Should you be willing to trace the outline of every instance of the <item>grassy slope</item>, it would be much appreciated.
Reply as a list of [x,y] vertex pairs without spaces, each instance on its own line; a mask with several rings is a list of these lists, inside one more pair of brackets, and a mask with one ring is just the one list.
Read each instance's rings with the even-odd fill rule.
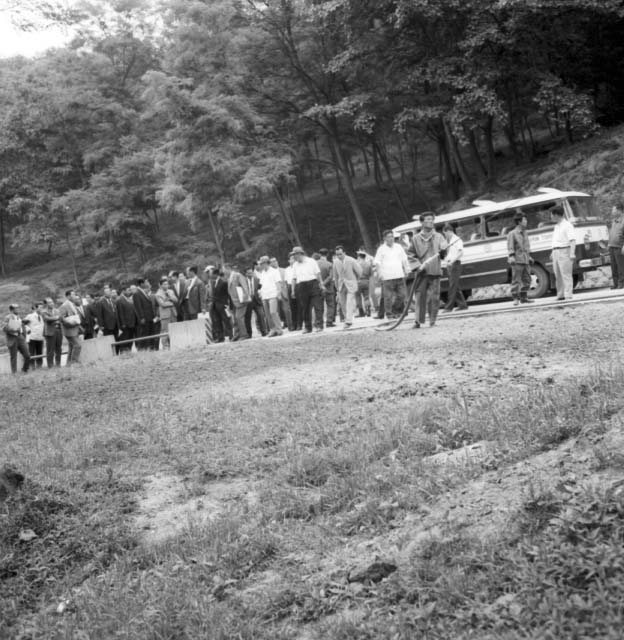
[[[610,306],[568,312],[530,312],[509,318],[505,325],[479,318],[426,332],[366,333],[289,340],[287,361],[282,341],[264,341],[182,353],[139,354],[98,367],[36,373],[23,388],[21,377],[0,379],[0,408],[7,421],[0,427],[1,462],[10,462],[28,476],[23,492],[0,507],[0,637],[57,638],[324,638],[496,638],[551,637],[618,638],[621,633],[621,545],[624,541],[623,444],[620,437],[624,375],[619,367],[621,330],[611,322],[620,307]],[[201,496],[216,478],[246,479],[254,499],[233,501],[208,525],[184,530],[179,536],[154,547],[141,544],[141,533],[132,528],[138,490],[154,473],[182,477],[190,495]],[[490,442],[487,456],[467,465],[430,464],[426,455],[483,440]],[[381,582],[348,582],[349,571],[378,557],[398,568]],[[32,540],[19,540],[27,529],[38,535]],[[314,382],[309,391],[295,386]]]

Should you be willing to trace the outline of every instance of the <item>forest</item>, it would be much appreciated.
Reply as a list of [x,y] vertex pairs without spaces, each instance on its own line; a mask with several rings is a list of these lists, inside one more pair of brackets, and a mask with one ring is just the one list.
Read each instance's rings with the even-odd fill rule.
[[[624,121],[623,4],[620,0],[200,0],[115,0],[67,5],[7,1],[1,11],[26,30],[51,22],[65,25],[74,34],[69,44],[33,58],[16,57],[0,60],[0,276],[10,273],[12,257],[23,247],[40,246],[44,256],[62,250],[75,263],[78,255],[115,256],[126,273],[141,268],[157,255],[167,255],[181,239],[170,235],[161,220],[181,219],[191,231],[185,241],[192,247],[193,231],[206,228],[210,245],[204,252],[221,261],[243,259],[305,242],[301,204],[336,189],[341,205],[323,214],[347,219],[349,236],[340,241],[372,251],[380,235],[363,203],[367,196],[358,185],[366,183],[396,203],[396,224],[410,219],[415,211],[496,190],[503,163],[521,165]],[[435,181],[427,180],[422,167],[434,165]]]

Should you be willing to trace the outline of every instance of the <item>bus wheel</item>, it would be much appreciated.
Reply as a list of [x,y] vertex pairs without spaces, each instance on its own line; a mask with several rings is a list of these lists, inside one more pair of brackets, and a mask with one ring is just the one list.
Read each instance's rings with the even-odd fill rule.
[[550,289],[550,278],[548,272],[541,266],[536,264],[531,267],[531,285],[528,294],[529,298],[539,298],[544,296]]

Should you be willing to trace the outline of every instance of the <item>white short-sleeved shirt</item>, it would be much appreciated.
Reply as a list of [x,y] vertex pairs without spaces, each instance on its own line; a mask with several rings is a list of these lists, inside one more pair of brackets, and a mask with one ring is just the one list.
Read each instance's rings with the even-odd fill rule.
[[278,269],[270,267],[267,270],[257,271],[261,287],[259,291],[262,299],[267,300],[278,297],[278,291],[281,285],[281,275]]
[[41,316],[36,313],[37,312],[32,312],[24,318],[29,321],[28,328],[30,329],[29,340],[42,341],[44,338],[43,332],[44,330],[44,322]]
[[391,280],[405,277],[405,274],[408,269],[408,265],[407,256],[402,245],[396,242],[390,247],[384,242],[377,251],[374,260],[374,265],[378,267],[379,271],[379,275],[382,280]]
[[290,266],[285,268],[284,274],[284,278],[287,284],[291,285],[293,281],[294,275],[293,269],[292,266]]
[[293,272],[296,283],[299,283],[317,280],[320,273],[320,269],[317,263],[314,259],[305,256],[302,262],[295,261],[293,265]]
[[575,241],[574,227],[568,220],[563,219],[555,225],[552,238],[552,248],[568,247],[571,241]]

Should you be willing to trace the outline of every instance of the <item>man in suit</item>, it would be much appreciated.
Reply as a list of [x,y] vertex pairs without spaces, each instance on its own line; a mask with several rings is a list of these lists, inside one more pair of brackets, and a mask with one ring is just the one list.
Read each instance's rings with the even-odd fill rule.
[[118,332],[118,325],[116,305],[112,298],[112,288],[107,283],[104,287],[102,296],[96,309],[98,320],[98,324],[102,330],[104,336],[110,335],[117,336]]
[[100,300],[94,300],[93,296],[86,294],[86,304],[82,305],[79,305],[79,312],[83,317],[82,321],[83,337],[85,340],[97,337],[100,326],[98,319],[98,309]]
[[139,339],[136,344],[138,350],[142,350],[153,349],[153,340],[144,339],[154,335],[154,320],[156,316],[153,301],[151,295],[151,286],[148,279],[140,278],[136,280],[137,289],[133,296],[133,302],[138,321],[136,331],[136,338]]
[[188,314],[188,304],[186,300],[187,286],[187,280],[183,272],[172,271],[169,275],[170,289],[175,296],[176,300],[175,306],[176,312],[176,320],[179,322],[189,319]]
[[271,256],[269,264],[271,268],[275,269],[279,272],[281,281],[280,287],[278,293],[278,305],[280,317],[284,322],[289,331],[293,331],[295,327],[294,327],[290,304],[289,287],[286,278],[286,269],[280,267],[277,258]]
[[229,311],[229,302],[228,281],[223,276],[220,269],[216,268],[211,274],[208,287],[210,291],[209,296],[212,300],[212,304],[210,310],[213,331],[213,335],[215,342],[224,342],[226,336],[231,339],[232,337],[232,329],[228,315]]
[[260,285],[259,280],[255,274],[255,266],[247,269],[245,273],[245,278],[248,284],[248,288],[250,297],[250,301],[246,308],[245,317],[245,325],[247,333],[251,338],[252,330],[251,321],[254,311],[256,315],[256,327],[258,331],[262,336],[266,336],[268,332],[262,301],[259,293]]
[[204,284],[197,274],[198,271],[196,266],[192,266],[187,269],[189,279],[188,286],[186,293],[185,299],[188,312],[188,319],[192,320],[196,319],[199,313],[205,311],[204,302],[206,293]]
[[26,374],[30,365],[30,355],[26,339],[27,333],[27,329],[19,314],[19,307],[16,303],[9,305],[9,314],[6,316],[2,325],[2,329],[5,334],[7,346],[9,353],[11,370],[13,374],[17,373],[17,351],[21,353],[23,360],[22,371]]
[[331,327],[335,326],[336,308],[336,291],[334,281],[332,275],[332,263],[328,260],[329,252],[327,248],[321,248],[318,253],[311,256],[316,260],[321,272],[321,279],[324,286],[325,290],[322,296],[325,304],[326,326]]
[[61,365],[62,347],[63,336],[62,331],[59,311],[54,305],[53,299],[49,297],[44,300],[45,305],[42,311],[42,317],[44,321],[44,338],[46,345],[46,360],[48,368]]
[[345,319],[343,328],[348,329],[352,327],[354,313],[356,306],[356,294],[358,290],[358,281],[362,273],[361,267],[357,260],[351,257],[346,255],[343,246],[339,245],[335,249],[335,256],[333,262],[333,278]]
[[233,331],[234,335],[233,340],[244,340],[250,338],[245,325],[245,318],[247,307],[250,302],[249,286],[246,278],[233,266],[225,264],[223,266],[223,276],[227,279],[229,296],[233,310]]
[[[122,293],[117,302],[116,308],[117,318],[117,323],[120,331],[119,340],[121,342],[132,340],[136,337],[136,332],[138,321],[134,305],[130,285],[122,289]],[[118,353],[131,351],[133,343],[118,346]]]
[[77,307],[80,300],[78,295],[72,290],[68,290],[65,295],[66,299],[59,309],[59,314],[64,336],[68,344],[67,366],[80,363],[81,344],[79,337],[82,330],[81,325],[81,319]]

